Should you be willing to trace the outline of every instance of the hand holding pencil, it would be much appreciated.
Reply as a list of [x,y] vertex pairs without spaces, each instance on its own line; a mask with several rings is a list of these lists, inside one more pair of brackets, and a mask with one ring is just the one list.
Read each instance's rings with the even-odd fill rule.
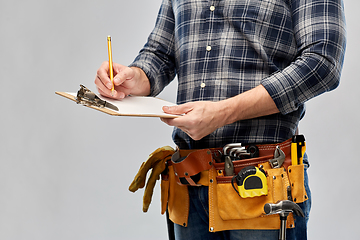
[[126,96],[131,94],[141,96],[146,96],[150,94],[150,84],[148,79],[144,72],[139,68],[133,67],[129,67],[119,64],[113,62],[111,40],[110,36],[107,37],[108,47],[108,52],[109,60],[102,63],[100,67],[97,71],[97,75],[95,79],[95,83],[98,89],[98,92],[103,96],[115,99],[122,99]]

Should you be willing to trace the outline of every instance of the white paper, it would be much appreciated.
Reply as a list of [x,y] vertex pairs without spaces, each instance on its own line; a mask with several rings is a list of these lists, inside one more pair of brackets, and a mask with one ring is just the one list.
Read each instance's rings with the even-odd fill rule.
[[[104,97],[100,95],[96,95],[100,98],[118,107],[118,111],[111,109],[111,110],[120,114],[120,115],[131,116],[147,116],[149,117],[154,116],[163,117],[161,116],[168,117],[177,117],[180,115],[174,115],[168,114],[163,112],[162,107],[165,106],[175,106],[176,104],[157,98],[153,97],[135,96],[128,96],[121,100],[116,100]],[[76,97],[76,93],[67,93],[75,97]]]

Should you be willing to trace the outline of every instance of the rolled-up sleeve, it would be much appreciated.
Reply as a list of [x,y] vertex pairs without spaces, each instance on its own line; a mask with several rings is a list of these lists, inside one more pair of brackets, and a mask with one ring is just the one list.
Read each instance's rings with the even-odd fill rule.
[[339,84],[344,57],[346,41],[345,21],[343,5],[341,0],[292,0],[291,4],[293,27],[299,55],[290,65],[281,71],[279,71],[262,80],[261,83],[266,89],[283,115],[297,110],[299,106],[310,99],[328,91],[335,89]]
[[147,42],[138,55],[130,67],[138,67],[143,70],[149,79],[151,87],[151,91],[150,95],[154,96],[160,93],[166,85],[168,85],[174,78],[176,74],[175,67],[174,44],[174,28],[175,22],[171,4],[169,0],[163,0],[162,4],[159,11],[155,26],[148,38]]

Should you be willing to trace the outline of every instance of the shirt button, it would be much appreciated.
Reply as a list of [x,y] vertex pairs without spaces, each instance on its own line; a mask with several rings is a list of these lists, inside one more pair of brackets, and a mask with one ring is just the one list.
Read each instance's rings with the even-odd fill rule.
[[214,11],[215,10],[215,6],[210,6],[210,11]]
[[201,88],[205,88],[206,85],[203,81],[200,86]]
[[206,48],[207,51],[211,51],[212,47],[211,49],[211,46],[208,45]]

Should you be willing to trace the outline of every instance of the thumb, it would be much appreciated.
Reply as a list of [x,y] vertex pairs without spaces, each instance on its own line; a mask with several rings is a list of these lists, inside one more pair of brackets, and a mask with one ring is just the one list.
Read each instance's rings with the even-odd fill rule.
[[185,104],[173,106],[163,106],[163,110],[165,113],[178,115],[185,114],[189,112],[193,109],[192,105],[189,103],[185,103]]

